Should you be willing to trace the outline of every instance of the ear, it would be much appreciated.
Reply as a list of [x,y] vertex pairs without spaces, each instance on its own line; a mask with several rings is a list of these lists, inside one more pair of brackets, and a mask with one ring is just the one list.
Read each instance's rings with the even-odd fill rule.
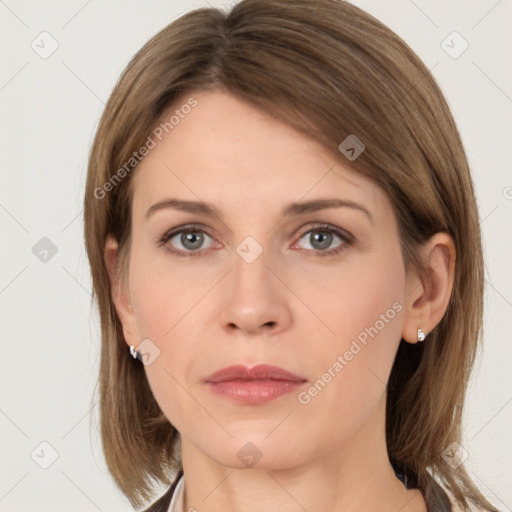
[[414,343],[418,342],[417,333],[419,327],[427,336],[441,320],[448,306],[454,282],[456,253],[452,237],[448,233],[441,232],[436,234],[421,248],[422,258],[426,265],[426,275],[423,279],[415,272],[409,272],[407,279],[407,295],[405,301],[405,308],[404,323],[402,331],[402,337],[406,342]]
[[104,253],[105,262],[109,276],[111,290],[111,294],[117,314],[121,322],[125,341],[127,345],[137,347],[140,341],[138,334],[138,330],[135,315],[132,306],[129,293],[128,279],[123,279],[119,263],[118,243],[110,234],[105,242]]

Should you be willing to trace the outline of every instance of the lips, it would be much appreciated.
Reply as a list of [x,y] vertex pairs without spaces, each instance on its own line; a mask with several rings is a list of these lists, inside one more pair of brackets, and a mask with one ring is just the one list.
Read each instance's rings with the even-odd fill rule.
[[252,368],[242,365],[235,365],[224,368],[210,375],[205,381],[206,387],[215,394],[236,404],[252,406],[261,405],[298,390],[306,385],[307,380],[301,377],[276,366],[261,364]]
[[208,383],[216,383],[234,381],[265,381],[270,380],[294,382],[304,382],[308,379],[306,379],[274,365],[261,364],[250,368],[243,365],[235,365],[229,366],[215,372],[204,380]]

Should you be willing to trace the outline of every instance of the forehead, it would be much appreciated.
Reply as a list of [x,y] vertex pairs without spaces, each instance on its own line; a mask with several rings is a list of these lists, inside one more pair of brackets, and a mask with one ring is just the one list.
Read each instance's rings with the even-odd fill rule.
[[[317,142],[272,116],[224,92],[199,92],[192,95],[197,104],[194,108],[176,112],[191,97],[185,96],[161,117],[160,139],[152,134],[155,145],[144,158],[137,168],[134,177],[134,209],[143,208],[160,199],[167,193],[185,198],[223,204],[231,201],[248,211],[261,212],[262,205],[287,203],[291,201],[337,195],[371,204],[373,209],[386,208],[384,193],[373,182],[351,170],[341,154],[338,159]],[[163,124],[174,115],[173,124]]]

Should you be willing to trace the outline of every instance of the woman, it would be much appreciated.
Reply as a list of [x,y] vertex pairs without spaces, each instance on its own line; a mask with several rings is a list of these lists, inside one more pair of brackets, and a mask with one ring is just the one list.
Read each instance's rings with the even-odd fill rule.
[[215,9],[198,9],[179,18],[150,40],[129,63],[108,101],[91,150],[85,198],[85,238],[102,325],[100,390],[102,442],[113,479],[135,507],[154,500],[154,483],[173,484],[147,511],[186,510],[399,510],[496,510],[477,489],[464,468],[461,429],[463,401],[482,325],[483,265],[477,208],[468,164],[452,115],[435,81],[420,60],[398,36],[368,14],[341,0],[243,0],[227,14]]

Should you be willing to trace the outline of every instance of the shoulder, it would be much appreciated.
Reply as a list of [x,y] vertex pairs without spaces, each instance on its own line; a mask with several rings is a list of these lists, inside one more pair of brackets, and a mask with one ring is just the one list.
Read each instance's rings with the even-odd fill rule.
[[168,490],[159,498],[147,508],[142,512],[168,512],[169,507],[176,488],[180,480],[183,475],[183,470],[180,470],[176,476],[172,484]]

